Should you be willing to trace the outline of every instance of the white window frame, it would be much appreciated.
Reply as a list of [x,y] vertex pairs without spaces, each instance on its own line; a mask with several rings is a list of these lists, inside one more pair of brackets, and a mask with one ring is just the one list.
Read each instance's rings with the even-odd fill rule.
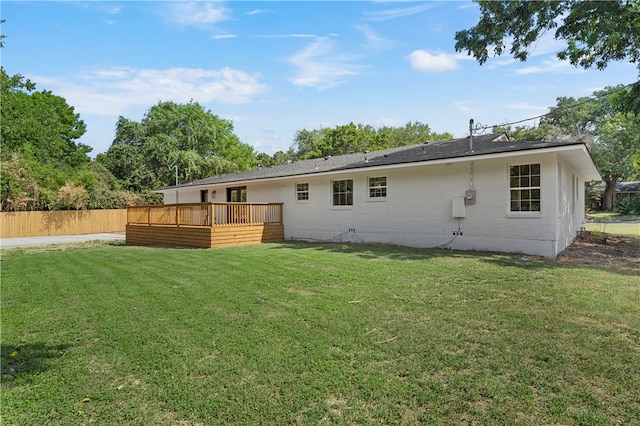
[[[509,165],[507,171],[509,192],[508,197],[508,214],[515,217],[522,216],[541,216],[542,212],[542,167],[541,163],[525,163]],[[519,208],[514,210],[514,203],[519,203]],[[517,173],[514,175],[514,168],[517,168]],[[532,168],[537,168],[537,173]],[[515,199],[515,195],[521,195]]]
[[[308,203],[309,201],[310,194],[309,187],[309,183],[307,182],[302,182],[298,183],[295,183],[295,201],[298,203]],[[301,189],[299,186],[302,185],[306,185],[306,189]],[[305,196],[306,194],[306,198],[300,198],[300,196],[304,194]]]
[[[374,176],[367,178],[367,199],[370,201],[386,201],[388,194],[388,181],[386,176]],[[373,186],[377,183],[381,181],[382,179],[384,183],[377,186]],[[377,193],[379,195],[374,195]]]
[[[336,179],[331,181],[331,206],[334,208],[352,208],[354,203],[354,179]],[[344,197],[345,204],[336,204],[336,196],[340,197]],[[340,189],[337,193],[335,190],[335,184],[341,185],[344,181],[346,187]]]

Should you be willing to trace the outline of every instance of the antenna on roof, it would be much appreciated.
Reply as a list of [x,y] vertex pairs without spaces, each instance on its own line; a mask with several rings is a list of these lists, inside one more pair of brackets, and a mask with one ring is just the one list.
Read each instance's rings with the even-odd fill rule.
[[473,128],[474,120],[472,119],[470,119],[469,124],[469,135],[470,147],[470,151],[473,152]]

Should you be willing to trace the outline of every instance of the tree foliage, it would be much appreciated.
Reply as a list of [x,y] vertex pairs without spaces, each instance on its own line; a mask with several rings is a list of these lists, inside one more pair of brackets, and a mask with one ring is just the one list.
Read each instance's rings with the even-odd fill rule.
[[9,76],[2,67],[0,71],[0,92],[2,101],[0,131],[0,141],[2,148],[0,155],[0,210],[7,211],[66,209],[124,208],[128,205],[153,203],[157,198],[147,192],[136,194],[123,190],[119,182],[107,168],[89,159],[90,147],[76,142],[85,132],[85,124],[64,98],[55,95],[49,91],[37,91],[34,83],[20,75]]
[[4,69],[0,67],[0,94],[2,101],[2,107],[0,111],[0,142],[2,146],[2,159],[7,160],[14,152],[42,162],[55,164],[60,167],[76,167],[89,162],[88,153],[92,150],[89,146],[75,142],[86,132],[86,126],[72,106],[68,106],[65,99],[55,95],[49,91],[36,91],[36,85],[20,75],[9,76]]
[[389,148],[452,138],[453,134],[447,133],[440,134],[432,132],[428,125],[418,122],[409,122],[403,127],[388,127],[374,128],[373,126],[351,123],[326,129],[317,129],[311,130],[303,129],[296,132],[293,146],[287,153],[279,152],[269,159],[261,157],[261,166],[282,164],[287,161],[295,161],[322,157],[330,155],[338,155],[379,150]]
[[556,54],[560,60],[569,60],[572,65],[590,68],[595,65],[599,69],[603,69],[612,61],[627,60],[636,64],[640,59],[640,3],[636,0],[596,1],[569,0],[565,1],[533,1],[476,1],[480,7],[481,16],[477,25],[470,29],[456,32],[455,36],[457,52],[465,50],[472,55],[482,64],[493,54],[499,57],[507,48],[513,57],[525,62],[535,44],[546,31],[555,30],[555,39],[567,41],[567,46]]
[[[640,70],[640,0],[594,1],[575,0],[555,1],[529,1],[525,0],[513,1],[495,1],[473,0],[480,5],[480,19],[474,27],[456,32],[456,52],[465,51],[477,59],[480,64],[485,63],[490,56],[500,56],[507,50],[515,59],[526,61],[540,39],[547,31],[554,31],[554,39],[566,42],[566,47],[557,52],[557,57],[561,60],[567,60],[576,67],[604,69],[610,62],[624,60],[636,64]],[[630,90],[614,100],[627,111],[640,113],[640,83],[636,82]]]
[[18,74],[11,76],[0,67],[0,97],[2,101],[0,112],[0,143],[2,147],[0,154],[1,177],[0,182],[0,210],[34,210],[54,208],[57,189],[64,185],[75,169],[84,167],[91,161],[87,154],[92,148],[75,141],[85,133],[85,124],[64,99],[48,91],[36,91],[36,84]]
[[139,123],[120,116],[116,124],[114,141],[106,153],[98,155],[97,161],[111,171],[125,188],[135,191],[141,191],[175,184],[175,167],[178,166],[179,182],[184,182],[228,172],[248,170],[255,166],[256,158],[252,147],[241,142],[233,132],[233,124],[216,116],[194,101],[184,104],[177,104],[173,102],[160,102],[152,107]]
[[621,108],[615,97],[632,90],[621,85],[594,92],[594,97],[575,98],[571,97],[558,97],[556,106],[550,108],[550,113],[542,118],[539,126],[531,128],[522,127],[510,128],[493,128],[497,131],[506,131],[512,140],[545,140],[549,141],[566,140],[578,140],[587,144],[595,164],[605,183],[603,198],[603,209],[611,211],[613,207],[613,196],[616,185],[619,181],[640,179],[640,121],[636,115]]
[[576,99],[571,97],[561,97],[557,99],[557,106],[552,108],[549,114],[543,118],[542,123],[558,128],[568,138],[580,140],[587,144],[596,165],[605,183],[605,189],[603,199],[603,209],[610,211],[613,207],[613,196],[617,182],[624,180],[640,178],[640,170],[634,164],[634,159],[640,152],[640,121],[636,115],[621,108],[615,97],[632,89],[621,86],[607,88],[593,93],[594,98],[585,97]]

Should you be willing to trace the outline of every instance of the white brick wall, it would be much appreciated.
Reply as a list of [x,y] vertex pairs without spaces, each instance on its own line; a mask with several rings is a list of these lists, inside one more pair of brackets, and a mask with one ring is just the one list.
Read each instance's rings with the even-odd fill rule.
[[[289,178],[247,184],[247,202],[284,202],[285,239],[387,243],[419,247],[436,247],[444,244],[454,249],[516,252],[553,257],[570,243],[581,225],[584,214],[584,182],[579,181],[569,167],[559,162],[555,154],[538,156],[532,154],[473,162],[473,178],[469,161],[430,165],[417,165],[379,170],[364,169],[340,174]],[[509,213],[509,165],[541,163],[542,208],[540,213]],[[331,182],[335,179],[354,179],[354,206],[332,207]],[[476,203],[465,207],[466,216],[462,221],[452,217],[452,199],[463,196],[472,184],[476,192]],[[387,176],[387,200],[368,199],[367,177]],[[179,202],[200,202],[200,188],[180,190]],[[295,183],[309,183],[309,201],[295,201]],[[217,197],[213,201],[226,201],[226,186],[211,187],[217,191]],[[175,202],[175,194],[170,191],[165,195],[165,202]],[[454,239],[453,233],[461,224],[462,234]]]

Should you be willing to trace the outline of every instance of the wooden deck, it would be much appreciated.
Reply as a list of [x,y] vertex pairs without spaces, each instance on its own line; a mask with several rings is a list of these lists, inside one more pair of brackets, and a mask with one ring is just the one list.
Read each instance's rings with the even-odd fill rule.
[[282,217],[282,203],[192,203],[155,206],[128,207],[127,212],[126,241],[127,245],[180,247],[213,248],[229,246],[284,241],[284,227]]

